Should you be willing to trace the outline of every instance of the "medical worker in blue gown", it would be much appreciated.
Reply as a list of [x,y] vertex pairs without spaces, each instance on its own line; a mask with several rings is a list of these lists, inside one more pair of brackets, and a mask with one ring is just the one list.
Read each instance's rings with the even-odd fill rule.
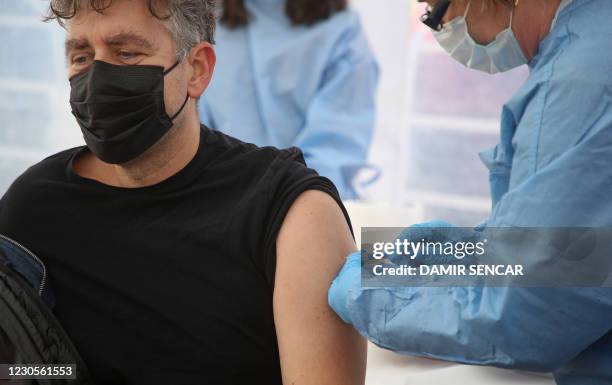
[[363,31],[358,15],[347,7],[346,0],[224,0],[216,46],[218,62],[214,80],[199,104],[201,119],[208,126],[257,145],[283,148],[296,146],[302,149],[307,165],[333,181],[344,199],[356,198],[351,182],[356,173],[365,163],[375,123],[375,96],[378,78],[378,66]]
[[[493,211],[482,227],[612,227],[612,1],[608,0],[450,0],[431,0],[426,24],[435,29],[434,34],[441,45],[451,56],[470,68],[495,74],[527,63],[531,74],[525,84],[503,107],[501,118],[501,142],[493,149],[482,153],[481,158],[490,171]],[[328,293],[330,304],[341,318],[378,345],[397,352],[473,364],[552,372],[559,385],[612,385],[612,292],[610,288],[467,288],[362,288],[360,282],[360,254],[350,256]]]

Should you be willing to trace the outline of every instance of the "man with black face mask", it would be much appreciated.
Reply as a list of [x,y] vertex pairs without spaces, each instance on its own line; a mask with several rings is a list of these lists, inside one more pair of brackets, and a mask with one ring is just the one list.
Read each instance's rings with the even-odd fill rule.
[[347,254],[354,250],[348,218],[332,183],[305,166],[299,149],[281,150],[250,145],[200,125],[195,104],[211,80],[215,64],[213,0],[51,0],[49,18],[58,20],[67,30],[66,48],[71,89],[70,103],[87,145],[62,152],[43,160],[17,179],[0,202],[0,232],[22,243],[44,260],[57,297],[56,315],[79,350],[95,381],[100,384],[241,384],[245,383],[356,384],[364,382],[365,344],[362,338],[331,311],[327,304],[327,289]]

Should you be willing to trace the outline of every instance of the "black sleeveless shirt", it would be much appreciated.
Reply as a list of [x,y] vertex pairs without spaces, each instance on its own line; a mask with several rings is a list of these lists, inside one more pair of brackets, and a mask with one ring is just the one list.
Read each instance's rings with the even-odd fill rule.
[[276,238],[286,213],[300,193],[312,189],[324,191],[342,205],[333,184],[306,167],[300,151],[256,147],[203,127],[199,149],[195,157],[183,170],[157,185],[134,189],[112,187],[76,175],[72,166],[75,157],[88,149],[80,147],[57,154],[32,167],[17,179],[0,202],[0,233],[19,241],[41,257],[46,264],[57,300],[56,314],[83,357],[97,384],[209,384],[213,385],[253,383],[273,385],[282,383],[272,307],[272,298],[276,258]]

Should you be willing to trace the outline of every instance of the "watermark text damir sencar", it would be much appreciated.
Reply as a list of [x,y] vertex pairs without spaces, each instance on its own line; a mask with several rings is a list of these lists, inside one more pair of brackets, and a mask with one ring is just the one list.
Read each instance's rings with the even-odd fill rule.
[[410,228],[362,228],[362,286],[367,287],[426,286],[497,286],[546,287],[612,287],[612,257],[612,228],[486,228],[480,229],[448,227],[414,227]]

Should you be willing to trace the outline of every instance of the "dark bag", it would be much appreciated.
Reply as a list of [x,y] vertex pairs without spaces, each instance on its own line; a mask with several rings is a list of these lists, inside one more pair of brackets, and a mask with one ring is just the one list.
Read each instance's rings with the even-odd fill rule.
[[89,377],[86,366],[66,333],[52,313],[55,301],[49,284],[45,265],[38,257],[21,245],[10,238],[0,235],[0,364],[21,365],[33,364],[56,365],[76,365],[77,380],[42,379],[23,381],[23,382],[0,380],[0,384],[6,383],[15,384],[62,385],[86,385],[93,384]]

